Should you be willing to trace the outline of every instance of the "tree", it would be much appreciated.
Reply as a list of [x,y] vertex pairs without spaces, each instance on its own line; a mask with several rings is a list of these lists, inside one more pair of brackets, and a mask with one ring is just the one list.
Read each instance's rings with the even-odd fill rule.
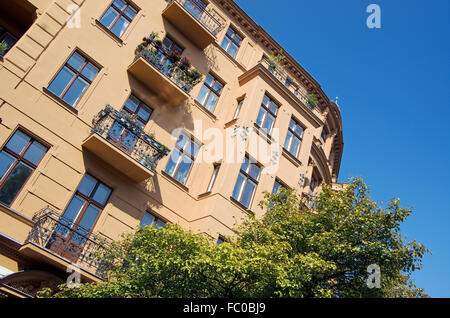
[[[167,229],[159,230],[148,227],[138,229],[135,233],[124,236],[122,240],[114,244],[102,261],[110,265],[109,280],[95,284],[84,284],[79,288],[72,288],[62,285],[55,297],[372,297],[426,297],[422,289],[418,289],[409,279],[412,272],[421,268],[421,259],[428,250],[417,241],[405,242],[400,233],[400,225],[411,213],[410,209],[401,208],[399,199],[394,199],[384,209],[371,199],[367,187],[361,178],[356,178],[343,190],[337,191],[326,185],[315,200],[314,209],[310,209],[306,201],[291,190],[282,189],[279,194],[266,194],[261,206],[268,211],[261,219],[251,217],[235,229],[235,236],[228,238],[224,244],[216,246],[207,238],[182,229],[179,225],[168,225]],[[369,274],[367,269],[370,264],[377,264],[381,270],[381,288],[368,288],[367,281]]]

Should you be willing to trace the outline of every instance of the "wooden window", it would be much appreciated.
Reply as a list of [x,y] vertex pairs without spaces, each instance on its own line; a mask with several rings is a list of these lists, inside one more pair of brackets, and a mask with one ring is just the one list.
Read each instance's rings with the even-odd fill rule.
[[99,72],[99,68],[93,64],[81,54],[75,51],[50,84],[48,90],[74,108],[75,106]]
[[104,14],[100,20],[100,24],[101,23],[115,35],[120,38],[131,22],[137,14],[137,10],[130,5],[126,1],[120,0],[114,0],[114,1],[107,10]]
[[258,116],[256,122],[257,126],[258,126],[263,129],[266,133],[270,135],[272,131],[276,117],[278,112],[279,106],[272,100],[266,95],[265,95],[262,102]]
[[242,99],[238,101],[238,103],[235,113],[233,117],[233,119],[237,119],[239,115],[242,108],[243,102],[244,104],[244,99]]
[[180,134],[179,138],[166,167],[165,172],[179,182],[184,185],[190,172],[197,153],[201,146],[195,142],[192,138],[184,134]]
[[240,46],[242,41],[242,37],[231,27],[227,30],[227,32],[222,42],[221,46],[228,54],[234,58],[235,58]]
[[[115,120],[111,128],[108,133],[108,140],[115,145],[120,149],[127,153],[131,153],[135,150],[135,146],[137,142],[139,137],[129,129],[125,127],[121,121]],[[149,120],[153,110],[132,94],[129,98],[123,107],[122,111],[135,118],[135,122],[143,129]]]
[[9,140],[0,153],[0,202],[8,206],[10,206],[40,162],[43,157],[49,148],[20,130],[17,130]]
[[223,84],[216,79],[215,77],[210,74],[208,74],[206,78],[203,86],[197,98],[197,101],[210,112],[213,112],[215,108],[220,95],[223,88]]
[[146,212],[143,217],[140,224],[141,227],[148,226],[158,229],[161,229],[166,228],[166,222],[163,221],[154,215],[148,212]]
[[0,51],[0,57],[2,57],[14,46],[17,41],[17,38],[1,26],[0,27],[0,43],[4,43],[6,46],[6,47],[5,51]]
[[211,192],[215,183],[219,171],[221,166],[220,164],[216,164],[215,166],[214,164],[214,168],[212,176],[210,180],[210,182],[207,189],[207,192]]
[[[82,250],[82,248],[88,239],[102,211],[106,205],[113,190],[89,174],[85,174],[73,197],[62,216],[49,243],[48,248],[60,255],[67,258],[72,261],[78,257]],[[66,248],[68,244],[74,247],[70,249]],[[68,255],[61,255],[65,253]]]
[[291,119],[290,122],[285,142],[284,147],[287,151],[297,158],[298,157],[301,144],[303,136],[304,128],[293,119]]
[[243,205],[247,208],[250,208],[259,179],[260,175],[261,167],[257,164],[252,162],[249,158],[245,157],[238,176],[233,192],[232,197]]

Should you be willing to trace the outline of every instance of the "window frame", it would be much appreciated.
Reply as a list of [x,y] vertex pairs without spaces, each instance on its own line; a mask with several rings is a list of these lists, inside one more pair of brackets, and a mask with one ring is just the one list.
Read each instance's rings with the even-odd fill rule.
[[242,98],[236,101],[238,102],[233,118],[233,120],[234,120],[238,118],[242,109],[243,104],[245,100],[245,98]]
[[219,163],[215,164],[214,165],[213,173],[212,175],[208,185],[207,192],[207,193],[211,192],[214,187],[215,183],[217,179],[217,177],[221,167],[221,164]]
[[2,42],[5,38],[7,36],[14,39],[14,44],[6,48],[8,49],[2,53],[0,53],[0,58],[2,58],[15,46],[19,39],[13,34],[4,27],[5,26],[0,25],[0,42]]
[[[252,206],[253,200],[254,199],[261,175],[262,166],[254,160],[253,160],[248,156],[244,157],[248,160],[249,164],[249,168],[248,173],[244,170],[242,168],[244,164],[245,160],[244,158],[244,161],[241,165],[235,185],[233,192],[236,187],[237,183],[239,179],[239,175],[242,174],[246,177],[242,184],[238,195],[238,198],[235,198],[232,192],[232,198],[238,202],[247,209],[248,209]],[[247,207],[242,201],[243,194],[245,193],[245,189],[247,188],[248,182],[249,180],[255,184],[255,187],[250,200],[249,201],[249,206]],[[256,165],[259,169],[258,178],[254,179],[251,175],[252,170],[254,165]]]
[[[0,153],[4,151],[6,153],[14,158],[14,162],[0,179],[0,189],[4,186],[10,176],[19,163],[22,162],[33,169],[31,173],[23,183],[17,193],[9,205],[5,203],[0,201],[0,203],[6,206],[11,207],[27,183],[42,161],[45,156],[48,152],[51,146],[47,143],[29,133],[25,129],[17,128],[10,136],[2,147]],[[30,147],[35,141],[48,149],[45,152],[42,156],[37,164],[35,164],[28,160],[24,158],[25,154],[26,154]],[[7,147],[8,144],[18,131],[19,131],[29,137],[30,139],[19,154],[12,150]]]
[[[122,38],[122,37],[130,26],[134,19],[136,17],[140,10],[133,4],[132,4],[127,0],[120,0],[125,3],[125,6],[123,10],[121,10],[117,7],[114,5],[115,0],[113,0],[111,3],[103,13],[98,21],[99,23],[115,36],[120,39]],[[106,14],[110,8],[114,8],[113,9],[118,12],[118,15],[113,21],[109,27],[102,23],[101,21],[102,19]],[[124,17],[129,23],[127,27],[123,30],[122,34],[120,35],[115,34],[112,30],[120,18],[120,17]],[[134,17],[133,18],[129,18],[125,13],[125,12],[129,7],[133,9],[136,13]]]
[[[167,225],[167,223],[169,223],[166,219],[162,218],[151,212],[147,211],[145,211],[144,215],[141,219],[141,221],[139,227],[144,228],[142,227],[149,226],[152,228],[158,229],[156,227],[156,226],[158,222],[159,221],[164,224],[164,229]],[[142,226],[142,221],[144,218],[146,214],[147,214],[151,215],[154,219],[152,223],[153,224],[149,224]]]
[[[296,158],[298,158],[300,153],[303,137],[305,131],[305,127],[299,123],[299,121],[292,117],[291,117],[289,126],[288,127],[288,132],[286,135],[286,139],[283,148]],[[292,153],[293,139],[295,138],[299,140],[299,146],[297,152],[297,154]],[[302,128],[302,134],[300,137],[290,126],[293,121],[296,128],[298,126]],[[289,142],[289,145],[286,149],[285,145],[288,138],[290,132],[292,135]]]
[[[178,144],[178,139],[172,152],[168,162],[164,171],[168,175],[176,181],[184,186],[189,178],[191,172],[196,159],[197,155],[200,150],[202,145],[200,143],[196,142],[195,138],[191,135],[184,132],[180,134],[189,141],[185,143],[182,149]],[[187,156],[191,161],[189,169],[184,182],[179,181],[177,178],[178,173],[185,156]],[[166,171],[169,164],[175,151],[179,151],[180,155],[177,162],[176,162],[174,170],[172,174],[170,174]],[[198,147],[197,152],[193,155],[189,153],[189,148],[193,143]]]
[[[92,59],[83,52],[77,48],[74,50],[55,74],[45,89],[49,92],[65,105],[67,105],[76,110],[77,105],[79,104],[93,83],[94,83],[102,69],[102,67]],[[56,79],[61,72],[66,67],[75,74],[60,95],[58,95],[51,90],[50,91],[50,87]],[[77,101],[72,105],[64,100],[65,96],[72,86],[78,77],[79,77],[88,83],[88,85],[81,95],[79,96]],[[85,60],[79,70],[75,70],[72,66],[68,64],[69,60],[76,54],[80,55]],[[81,74],[86,66],[91,64],[98,69],[98,71],[94,78],[91,80],[82,74]]]
[[[221,94],[225,86],[226,85],[213,74],[212,73],[208,73],[203,82],[203,85],[199,92],[199,94],[196,99],[197,102],[205,109],[211,113],[214,113],[215,110],[219,101]],[[211,95],[211,93],[215,94],[217,97],[216,103],[214,104],[212,109],[210,110],[205,106],[208,105],[208,102]],[[204,86],[208,89],[208,93],[206,95],[203,103],[201,103],[198,99],[200,95],[201,91]],[[207,76],[211,76],[213,79],[212,84],[210,85],[206,82]],[[219,92],[213,88],[218,82],[221,86],[220,92]]]
[[[255,124],[267,134],[270,135],[272,132],[281,106],[275,101],[266,93],[265,94],[261,103],[258,114],[256,119]],[[269,114],[273,117],[273,122],[270,131],[265,131],[264,127],[268,117],[268,113]],[[262,108],[266,111],[265,112],[261,125],[258,124],[257,121]],[[277,110],[276,114],[275,114],[269,109],[272,104],[276,106]],[[268,105],[264,105],[264,98],[265,96],[269,100]]]
[[[240,49],[242,42],[244,38],[232,25],[230,25],[227,30],[224,36],[220,45],[220,46],[228,55],[234,59],[236,59],[238,53]],[[237,48],[234,56],[229,53],[230,48],[232,44],[235,44]],[[228,38],[229,42],[226,48],[223,47],[223,44],[226,38]],[[232,33],[231,37],[227,34],[230,29]],[[240,40],[239,44],[236,40],[237,35],[240,39]]]

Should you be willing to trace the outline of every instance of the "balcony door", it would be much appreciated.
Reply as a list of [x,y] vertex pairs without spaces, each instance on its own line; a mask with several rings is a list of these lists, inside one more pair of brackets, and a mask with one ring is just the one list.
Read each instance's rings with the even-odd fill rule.
[[185,0],[184,7],[187,11],[191,13],[196,19],[200,19],[200,18],[206,7],[206,3],[201,0]]
[[[124,126],[124,123],[116,119],[108,135],[108,140],[120,149],[128,154],[131,154],[135,148],[136,144],[138,140],[138,136],[129,129]],[[129,116],[132,117],[136,125],[143,129],[150,118],[152,111],[153,110],[133,95],[131,95],[125,104],[122,111]]]
[[46,247],[57,254],[67,259],[72,262],[76,262],[89,239],[90,234],[98,219],[110,196],[112,189],[107,186],[89,174],[86,173],[75,194],[58,223],[50,240]]

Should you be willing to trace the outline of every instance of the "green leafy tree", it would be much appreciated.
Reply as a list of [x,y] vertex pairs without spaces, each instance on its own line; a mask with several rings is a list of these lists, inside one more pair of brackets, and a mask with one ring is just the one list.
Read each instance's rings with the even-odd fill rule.
[[[267,193],[261,206],[268,211],[262,218],[249,218],[235,230],[236,234],[217,247],[207,238],[182,229],[179,225],[168,225],[167,229],[159,230],[148,227],[141,228],[114,244],[102,261],[110,265],[109,280],[95,284],[84,284],[79,288],[72,288],[62,285],[55,297],[372,297],[426,297],[422,289],[416,287],[409,278],[412,272],[421,268],[421,260],[427,250],[423,245],[414,241],[406,242],[400,233],[400,225],[411,213],[410,209],[401,208],[397,199],[393,200],[384,209],[373,201],[363,180],[356,178],[343,190],[337,191],[326,185],[310,210],[306,201],[291,190],[283,190],[277,195]],[[369,274],[366,267],[374,263],[381,268],[381,288],[368,288],[367,281]],[[49,296],[49,291],[43,292],[40,296]]]

